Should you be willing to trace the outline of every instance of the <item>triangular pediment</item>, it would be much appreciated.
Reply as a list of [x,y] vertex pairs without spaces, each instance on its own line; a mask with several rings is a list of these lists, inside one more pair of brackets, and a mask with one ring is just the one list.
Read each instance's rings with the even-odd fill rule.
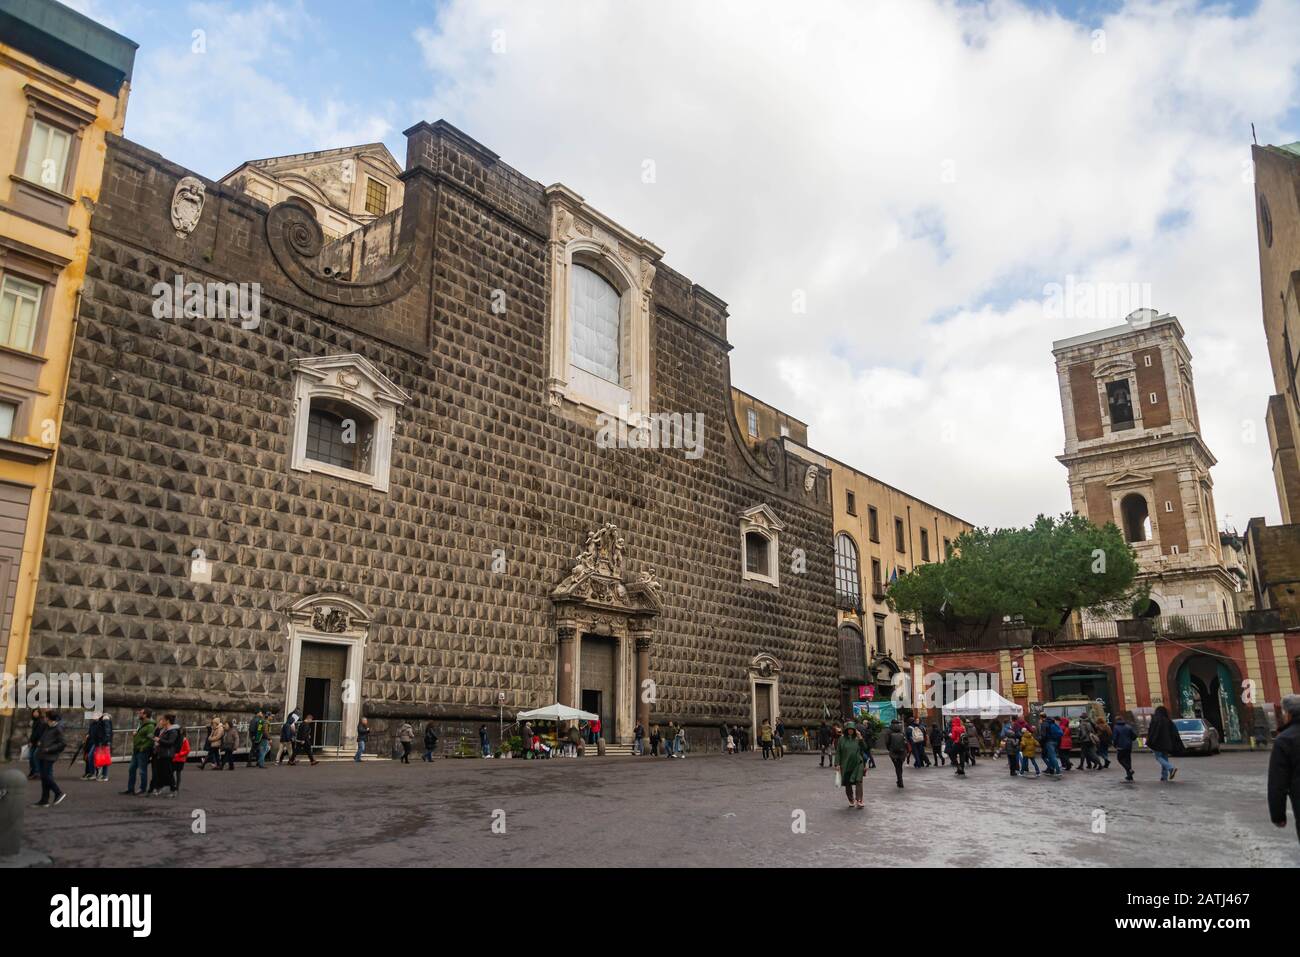
[[296,370],[319,381],[337,379],[349,389],[365,392],[376,401],[399,406],[409,402],[410,396],[381,372],[367,359],[357,353],[326,357],[295,359],[292,363]]
[[1150,484],[1153,480],[1152,474],[1135,471],[1126,471],[1106,481],[1107,487],[1114,487],[1127,485]]
[[785,525],[776,515],[774,511],[765,502],[746,509],[740,514],[743,519],[755,525],[765,528],[780,531],[784,529]]

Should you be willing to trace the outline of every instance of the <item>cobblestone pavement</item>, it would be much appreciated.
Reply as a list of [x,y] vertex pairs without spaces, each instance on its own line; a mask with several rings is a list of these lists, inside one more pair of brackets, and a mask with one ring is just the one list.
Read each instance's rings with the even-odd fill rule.
[[[619,758],[531,761],[348,762],[232,772],[187,768],[178,800],[122,796],[126,767],[115,764],[109,785],[62,778],[70,798],[56,809],[27,809],[27,844],[70,866],[617,866],[630,865],[837,866],[924,865],[970,867],[1007,865],[1300,866],[1300,848],[1293,825],[1277,830],[1266,817],[1266,752],[1180,759],[1177,783],[1161,785],[1153,756],[1137,755],[1138,784],[1125,786],[1117,764],[1105,772],[1070,772],[1063,780],[1011,778],[1002,761],[982,760],[963,781],[946,768],[904,769],[906,789],[897,789],[887,760],[868,773],[865,810],[852,812],[815,756],[795,755],[766,763],[757,755],[697,755],[685,760]],[[196,809],[206,816],[206,833],[191,832]],[[1105,833],[1093,833],[1096,811],[1105,811]],[[806,833],[794,833],[798,812],[806,813]],[[31,801],[39,797],[39,782],[28,782]],[[494,819],[504,823],[505,833],[493,833]]]

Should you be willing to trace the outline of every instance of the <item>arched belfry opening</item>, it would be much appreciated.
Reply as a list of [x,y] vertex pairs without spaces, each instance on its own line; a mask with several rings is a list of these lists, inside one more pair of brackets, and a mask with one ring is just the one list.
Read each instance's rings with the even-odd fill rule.
[[1129,493],[1120,502],[1125,540],[1133,544],[1152,540],[1152,526],[1147,499],[1139,493]]

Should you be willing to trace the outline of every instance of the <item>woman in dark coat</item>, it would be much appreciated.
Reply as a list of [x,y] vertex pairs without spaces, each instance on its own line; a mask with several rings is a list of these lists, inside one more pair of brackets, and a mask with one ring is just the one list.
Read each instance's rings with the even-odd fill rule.
[[1147,738],[1147,743],[1161,767],[1161,781],[1174,781],[1177,770],[1169,760],[1169,756],[1175,749],[1178,740],[1177,733],[1166,706],[1159,706],[1155,710],[1150,722]]
[[864,758],[863,747],[856,726],[852,721],[845,725],[844,734],[840,737],[836,751],[841,783],[844,787],[850,808],[864,808],[863,797]]

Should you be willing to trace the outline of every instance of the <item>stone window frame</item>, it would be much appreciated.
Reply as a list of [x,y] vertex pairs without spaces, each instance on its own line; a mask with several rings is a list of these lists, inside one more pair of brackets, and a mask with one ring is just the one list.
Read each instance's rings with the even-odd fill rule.
[[[551,217],[548,256],[550,307],[548,401],[554,407],[562,407],[565,402],[618,417],[632,424],[638,423],[640,414],[649,412],[651,365],[651,287],[662,250],[648,241],[633,234],[587,205],[581,196],[559,183],[545,189]],[[571,365],[571,310],[572,266],[583,265],[611,283],[620,296],[620,383],[612,383]]]
[[35,284],[42,289],[31,352],[7,346],[0,346],[0,356],[3,360],[4,373],[0,373],[0,399],[17,405],[10,442],[23,442],[21,437],[30,435],[32,414],[36,401],[42,394],[39,388],[40,377],[47,360],[44,354],[60,277],[69,261],[50,252],[32,247],[16,239],[0,236],[0,284],[7,275]]
[[[760,582],[779,588],[779,542],[780,532],[786,527],[767,504],[760,504],[751,507],[742,512],[739,524],[741,557],[740,567],[743,580]],[[748,567],[748,547],[747,538],[748,534],[757,534],[768,541],[768,573],[750,571]]]
[[[10,177],[12,185],[11,205],[24,216],[57,228],[66,229],[70,212],[76,200],[71,194],[84,145],[84,133],[96,121],[95,115],[72,105],[35,85],[29,83],[22,88],[28,102],[15,167]],[[71,134],[69,153],[62,182],[57,189],[29,180],[24,176],[35,124],[38,120]],[[55,209],[60,209],[61,213],[51,213]]]
[[[1101,422],[1103,429],[1102,439],[1122,433],[1139,433],[1145,428],[1135,363],[1126,357],[1100,363],[1093,373],[1101,412]],[[1133,416],[1132,425],[1127,428],[1116,430],[1112,426],[1107,385],[1124,380],[1128,387]]]
[[[380,492],[386,492],[390,489],[392,449],[398,410],[410,402],[410,396],[394,384],[363,356],[354,354],[293,360],[294,400],[291,427],[290,470],[320,474],[369,486]],[[345,468],[309,458],[306,453],[308,425],[311,403],[314,398],[328,398],[356,408],[374,420],[370,470],[366,472]]]

